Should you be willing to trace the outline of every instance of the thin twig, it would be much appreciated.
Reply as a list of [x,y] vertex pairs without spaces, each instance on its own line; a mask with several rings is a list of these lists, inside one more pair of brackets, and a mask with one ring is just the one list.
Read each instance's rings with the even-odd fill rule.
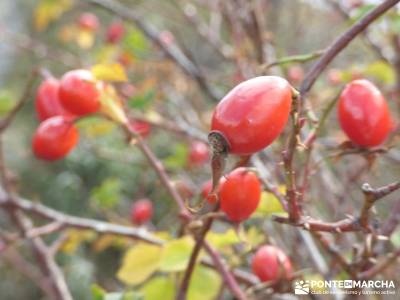
[[386,0],[376,7],[342,34],[327,48],[325,52],[306,75],[304,80],[300,88],[301,99],[304,101],[304,97],[311,88],[315,82],[318,77],[326,67],[348,44],[359,34],[364,30],[374,21],[382,15],[388,10],[400,2],[400,0]]
[[145,23],[138,14],[134,10],[124,6],[117,2],[110,0],[85,0],[88,2],[98,6],[126,20],[135,24],[143,33],[145,35],[161,49],[166,56],[176,63],[187,75],[195,80],[201,88],[209,97],[215,101],[220,100],[220,96],[208,83],[202,73],[192,61],[188,59],[177,45],[173,44],[169,45],[163,43],[157,30],[149,24]]
[[23,92],[21,96],[12,110],[8,113],[6,117],[0,121],[0,134],[6,129],[7,129],[16,115],[20,110],[23,106],[29,99],[32,89],[34,83],[37,75],[36,71],[32,71],[30,76],[27,82]]

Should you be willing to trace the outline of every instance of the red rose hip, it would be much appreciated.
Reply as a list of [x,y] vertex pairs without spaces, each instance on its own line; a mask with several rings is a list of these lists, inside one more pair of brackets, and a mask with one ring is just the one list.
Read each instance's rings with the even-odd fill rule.
[[224,211],[230,220],[236,222],[240,222],[246,220],[256,209],[259,203],[261,195],[261,185],[259,180],[255,173],[247,170],[244,168],[237,168],[227,175],[225,180],[221,180],[219,188],[219,194],[221,210]]
[[200,165],[208,161],[209,156],[209,152],[208,145],[202,142],[198,141],[193,141],[190,145],[189,153],[188,158],[188,162],[192,165]]
[[100,108],[100,93],[96,85],[95,79],[90,71],[82,69],[74,70],[65,73],[60,82],[59,97],[64,108],[76,115],[81,116],[97,112]]
[[362,147],[372,147],[377,146],[383,143],[392,129],[393,125],[388,106],[385,99],[377,87],[368,80],[355,80],[346,85],[340,96],[337,113],[340,125],[343,130],[351,141],[355,144]]
[[58,79],[53,78],[48,78],[42,82],[37,91],[36,98],[35,107],[39,120],[43,121],[51,117],[62,115],[68,116],[72,116],[62,105],[59,98],[59,88],[60,84]]
[[213,114],[212,121],[211,130],[218,131],[224,135],[230,145],[230,152],[234,154],[246,155],[258,152],[273,142],[282,131],[287,122],[291,107],[293,90],[289,83],[284,79],[276,76],[261,76],[243,82],[238,85],[229,92],[218,104]]
[[79,133],[77,129],[74,125],[71,119],[64,116],[55,116],[44,121],[40,124],[35,133],[32,142],[32,148],[34,153],[37,158],[50,161],[58,160],[66,156],[76,145],[79,139]]
[[274,246],[268,245],[264,245],[258,249],[252,260],[252,270],[262,282],[277,281],[283,279],[290,279],[293,273],[292,266],[290,260],[282,250]]
[[85,29],[83,30],[93,31],[97,30],[99,26],[99,22],[97,16],[91,13],[87,13],[89,12],[81,14],[78,20],[78,24],[80,28]]
[[119,22],[113,22],[108,28],[107,30],[106,37],[107,42],[111,44],[117,44],[122,38],[125,32],[125,29],[123,23]]
[[147,221],[151,219],[153,212],[153,205],[151,201],[147,199],[142,199],[137,201],[132,205],[131,212],[131,220],[133,224],[140,225],[146,223]]
[[130,120],[129,122],[129,126],[131,130],[132,130],[144,138],[148,137],[151,131],[151,125],[147,122],[139,120]]

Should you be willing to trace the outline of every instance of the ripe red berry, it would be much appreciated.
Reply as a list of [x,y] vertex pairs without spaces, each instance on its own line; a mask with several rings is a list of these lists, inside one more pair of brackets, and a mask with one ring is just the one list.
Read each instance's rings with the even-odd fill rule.
[[250,217],[250,216],[256,209],[259,203],[261,195],[261,184],[255,173],[249,171],[244,168],[237,168],[225,177],[227,179],[220,182],[219,190],[221,210],[225,212],[229,219],[236,222],[242,221]]
[[78,24],[80,28],[86,30],[90,31],[94,31],[98,29],[99,25],[99,22],[97,16],[91,13],[84,13],[82,14],[81,14],[78,20]]
[[137,120],[130,120],[129,122],[129,126],[131,129],[142,137],[145,138],[149,135],[151,130],[151,126],[148,122]]
[[56,116],[45,120],[38,127],[34,135],[32,143],[32,148],[34,153],[37,158],[51,161],[60,159],[66,156],[76,145],[79,139],[79,133],[77,129],[70,118],[63,116]]
[[113,22],[108,28],[107,30],[106,37],[107,42],[113,44],[117,44],[122,38],[125,32],[125,29],[123,23],[119,22]]
[[100,94],[96,85],[95,79],[90,71],[82,69],[74,70],[65,73],[60,82],[59,96],[62,104],[67,110],[76,115],[81,116],[97,112],[100,108]]
[[288,70],[288,77],[290,82],[294,83],[298,83],[303,80],[304,76],[304,72],[301,66],[296,65],[298,66],[291,66]]
[[190,145],[189,153],[188,156],[188,160],[189,164],[194,165],[200,165],[208,161],[209,155],[209,150],[208,145],[202,142],[198,141],[193,141]]
[[140,225],[147,222],[147,221],[151,219],[153,212],[153,205],[151,201],[147,199],[142,199],[137,201],[132,205],[131,212],[131,222],[137,225]]
[[377,87],[367,80],[355,80],[346,85],[341,94],[338,105],[338,118],[342,129],[353,143],[359,146],[366,147],[372,147],[377,146],[384,142],[393,127],[392,120],[387,103],[385,99]]
[[211,191],[212,187],[212,180],[209,180],[205,182],[202,186],[201,191],[201,195],[203,198],[208,200],[208,196]]
[[337,69],[330,69],[327,74],[327,77],[330,84],[334,85],[338,85],[342,81],[342,77],[341,72]]
[[60,84],[58,80],[54,78],[50,78],[43,81],[37,90],[35,106],[38,117],[40,121],[44,121],[44,120],[54,116],[62,115],[69,116],[73,116],[65,109],[60,102],[59,95],[59,86]]
[[281,279],[290,279],[292,276],[292,266],[290,260],[282,250],[274,246],[269,245],[265,245],[259,248],[252,260],[252,269],[259,279],[264,282],[269,281],[277,281]]
[[242,155],[251,154],[261,150],[273,142],[282,131],[287,121],[290,111],[292,99],[292,89],[289,83],[285,79],[274,76],[261,76],[243,82],[230,91],[219,103],[216,108],[213,115],[211,129],[222,133],[225,137],[230,145],[230,152],[234,154],[238,154]]

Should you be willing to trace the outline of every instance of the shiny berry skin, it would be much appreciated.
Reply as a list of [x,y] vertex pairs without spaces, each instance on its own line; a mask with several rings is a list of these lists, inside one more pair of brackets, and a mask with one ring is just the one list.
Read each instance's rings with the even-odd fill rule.
[[88,31],[95,31],[97,30],[99,26],[99,22],[97,16],[91,13],[84,13],[82,14],[81,14],[78,20],[78,24],[80,28],[81,28]]
[[145,223],[151,219],[153,212],[153,205],[151,201],[147,199],[142,199],[133,203],[131,210],[131,219],[132,223],[137,225],[141,225]]
[[259,203],[261,195],[261,184],[255,173],[249,171],[244,168],[237,168],[227,175],[226,180],[220,181],[219,192],[221,210],[224,211],[230,220],[236,222],[240,222],[247,219],[256,209]]
[[81,116],[97,112],[100,108],[100,93],[97,88],[94,77],[90,71],[82,69],[68,71],[61,79],[59,93],[60,100],[65,109],[76,115]]
[[79,140],[79,133],[77,129],[70,118],[63,116],[56,116],[45,120],[39,126],[33,136],[32,145],[33,152],[37,158],[50,161],[58,160],[66,156],[77,144]]
[[208,145],[202,142],[198,141],[193,141],[190,145],[188,157],[188,162],[192,165],[199,165],[203,164],[208,161],[209,157],[209,149]]
[[377,146],[383,143],[392,129],[393,125],[388,106],[385,99],[377,87],[366,79],[353,81],[346,85],[340,96],[337,113],[341,127],[351,141],[355,144],[362,147],[372,147]]
[[150,134],[151,130],[151,125],[147,122],[139,120],[130,120],[129,122],[129,126],[131,129],[142,137],[145,138]]
[[111,44],[116,44],[123,38],[125,31],[125,29],[123,23],[119,22],[114,22],[108,27],[106,35],[106,41]]
[[252,260],[252,270],[262,282],[275,281],[282,279],[290,279],[293,274],[292,266],[290,260],[282,250],[274,246],[270,245],[264,245],[258,249]]
[[233,154],[246,155],[258,152],[273,142],[285,127],[290,112],[292,100],[292,88],[288,82],[284,79],[276,76],[261,76],[242,82],[234,88],[219,102],[214,111],[212,119],[211,130],[218,131],[224,135],[230,145],[230,152]]
[[67,116],[73,116],[65,109],[60,102],[59,95],[59,86],[60,84],[58,80],[54,78],[48,78],[41,83],[37,91],[36,98],[35,107],[39,120],[42,121],[54,116],[64,115]]

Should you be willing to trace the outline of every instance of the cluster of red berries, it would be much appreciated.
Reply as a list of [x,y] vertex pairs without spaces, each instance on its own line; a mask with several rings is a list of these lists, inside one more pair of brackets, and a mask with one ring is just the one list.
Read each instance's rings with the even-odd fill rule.
[[61,80],[50,78],[44,80],[38,89],[35,105],[39,120],[41,122],[34,135],[32,143],[33,152],[38,158],[51,161],[60,159],[64,157],[77,145],[79,138],[79,133],[74,123],[77,118],[83,116],[97,112],[100,108],[100,93],[96,82],[91,72],[83,69],[81,70],[75,70],[65,73]]
[[[114,21],[108,26],[106,33],[106,42],[110,44],[116,44],[120,42],[123,37],[125,33],[125,27],[121,21]],[[79,28],[86,31],[93,32],[98,30],[100,23],[96,15],[92,13],[88,12],[81,14],[77,21]]]
[[[293,94],[293,89],[285,79],[273,76],[261,76],[243,82],[230,91],[219,103],[215,109],[212,120],[211,130],[223,136],[229,146],[229,152],[234,154],[247,155],[260,151],[274,141],[284,128],[290,112]],[[378,146],[385,141],[394,126],[387,103],[379,89],[367,80],[356,79],[349,83],[341,93],[338,106],[338,117],[340,126],[354,145],[366,148]],[[229,219],[235,222],[240,222],[247,219],[257,208],[261,195],[261,185],[256,175],[244,168],[237,168],[220,181],[218,191],[221,209]],[[263,246],[257,252],[252,261],[253,272],[263,281],[272,281],[285,278],[290,279],[292,275],[292,268],[289,258],[278,248],[271,246]],[[208,197],[213,184],[209,181],[203,185],[201,195],[210,202],[215,201],[215,197]],[[299,75],[294,72],[290,75]]]

